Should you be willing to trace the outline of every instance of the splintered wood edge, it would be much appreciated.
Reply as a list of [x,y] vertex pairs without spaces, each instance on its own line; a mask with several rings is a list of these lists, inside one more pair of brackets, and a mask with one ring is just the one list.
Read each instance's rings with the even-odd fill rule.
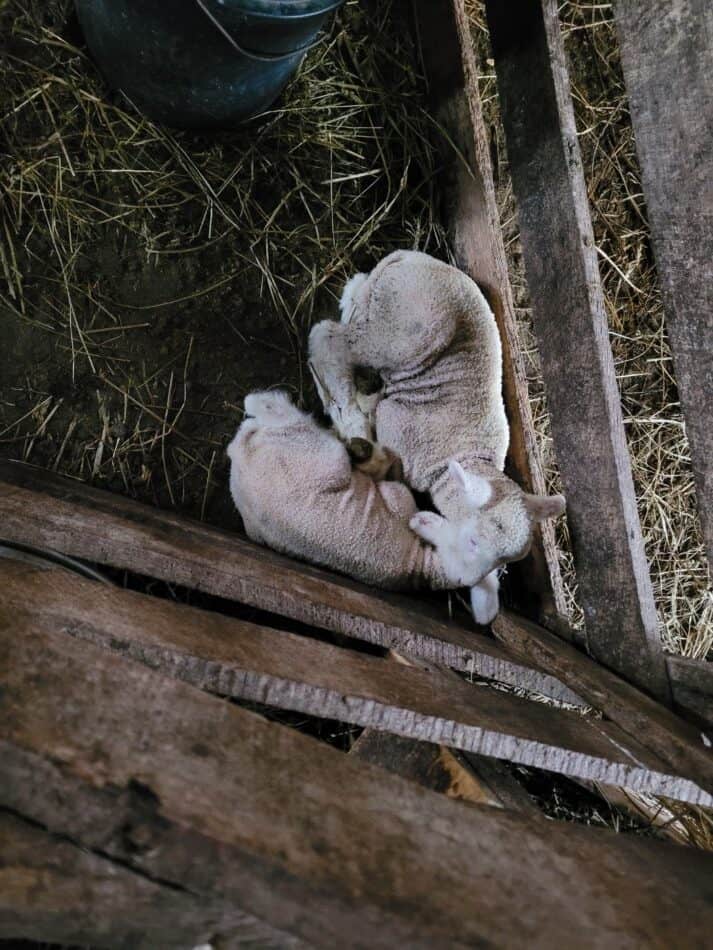
[[577,694],[551,675],[535,670],[508,656],[498,644],[479,633],[419,614],[415,605],[283,557],[241,538],[91,487],[21,465],[0,462],[0,483],[9,489],[0,493],[0,534],[4,539],[31,544],[192,588],[428,660],[436,664],[497,681],[576,706],[585,705]]

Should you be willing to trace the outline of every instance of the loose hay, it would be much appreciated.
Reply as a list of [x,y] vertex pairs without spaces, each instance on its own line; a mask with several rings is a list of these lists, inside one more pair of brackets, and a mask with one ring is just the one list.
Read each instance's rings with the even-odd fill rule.
[[0,452],[139,497],[217,520],[227,515],[224,448],[239,419],[242,398],[249,389],[281,383],[309,400],[303,345],[311,322],[336,313],[336,295],[345,278],[397,247],[412,246],[445,254],[443,232],[433,213],[434,154],[425,134],[424,83],[414,66],[418,57],[387,2],[364,11],[356,1],[347,5],[325,42],[307,58],[298,76],[275,108],[240,131],[209,136],[172,132],[141,117],[120,96],[109,93],[83,48],[70,3],[10,0],[3,9],[5,84],[1,94],[5,143],[0,160],[3,185],[2,260],[4,274],[0,414]]

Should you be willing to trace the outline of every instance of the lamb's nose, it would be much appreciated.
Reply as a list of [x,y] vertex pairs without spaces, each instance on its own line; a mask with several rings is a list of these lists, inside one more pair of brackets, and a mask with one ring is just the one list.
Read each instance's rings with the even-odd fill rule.
[[369,460],[373,453],[373,444],[365,439],[356,437],[349,440],[346,445],[347,450],[350,457],[355,463],[360,464]]

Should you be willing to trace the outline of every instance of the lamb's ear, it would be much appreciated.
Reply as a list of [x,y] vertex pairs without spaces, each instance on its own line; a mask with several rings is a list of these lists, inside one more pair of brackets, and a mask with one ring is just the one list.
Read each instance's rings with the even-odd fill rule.
[[456,460],[451,460],[448,464],[448,469],[451,476],[466,495],[468,502],[474,509],[481,508],[489,502],[492,497],[493,490],[489,479],[479,474],[466,472]]
[[546,496],[542,495],[532,495],[528,494],[526,497],[526,503],[529,511],[533,519],[538,522],[557,517],[565,512],[565,498],[561,495]]
[[424,540],[435,545],[439,537],[446,522],[444,518],[433,512],[425,511],[421,511],[413,515],[409,522],[409,526],[412,531]]

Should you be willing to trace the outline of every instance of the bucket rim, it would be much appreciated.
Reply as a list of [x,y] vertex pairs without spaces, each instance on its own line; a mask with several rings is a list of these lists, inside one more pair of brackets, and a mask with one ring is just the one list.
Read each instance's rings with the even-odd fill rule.
[[[268,11],[261,9],[250,9],[250,4],[248,0],[242,12],[265,19],[270,19],[288,21],[297,21],[327,14],[334,11],[345,4],[346,0],[330,0],[318,9],[305,12],[293,13],[289,12],[277,13]],[[274,0],[275,3],[296,3],[305,2],[303,0]],[[223,8],[226,6],[223,0],[215,0],[216,5]]]

